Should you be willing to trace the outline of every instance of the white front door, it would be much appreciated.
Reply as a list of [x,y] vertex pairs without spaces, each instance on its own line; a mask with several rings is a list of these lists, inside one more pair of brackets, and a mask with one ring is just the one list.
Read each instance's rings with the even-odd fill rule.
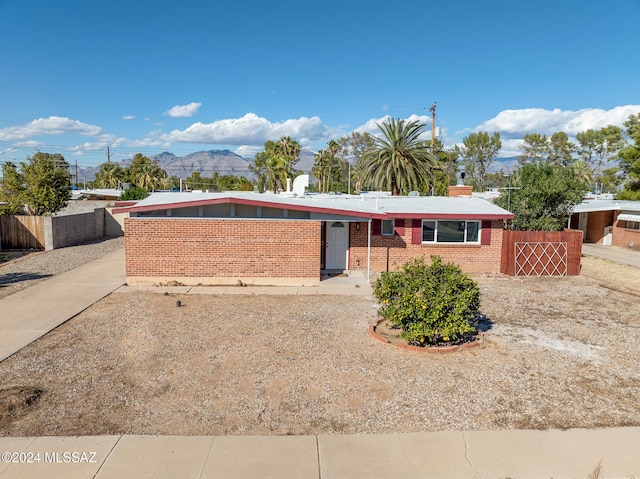
[[326,258],[326,262],[325,269],[345,270],[347,266],[347,253],[349,245],[349,232],[348,223],[338,222],[329,222],[327,229]]

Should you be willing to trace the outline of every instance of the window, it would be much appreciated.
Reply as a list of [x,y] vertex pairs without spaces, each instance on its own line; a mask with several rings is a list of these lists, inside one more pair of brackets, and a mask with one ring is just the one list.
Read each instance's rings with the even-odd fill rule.
[[626,224],[626,229],[636,230],[640,230],[640,222],[631,221],[627,221]]
[[394,220],[392,219],[388,219],[390,220],[382,220],[381,227],[381,234],[384,236],[393,236],[395,227]]
[[423,220],[422,225],[422,243],[469,243],[478,244],[480,236],[480,221],[452,220]]

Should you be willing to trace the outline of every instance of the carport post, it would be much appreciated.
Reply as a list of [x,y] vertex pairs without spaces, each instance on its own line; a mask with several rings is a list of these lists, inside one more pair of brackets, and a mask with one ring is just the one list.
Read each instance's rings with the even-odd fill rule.
[[371,217],[368,221],[367,242],[367,282],[371,281],[370,280],[370,273],[371,251],[371,226],[372,222]]

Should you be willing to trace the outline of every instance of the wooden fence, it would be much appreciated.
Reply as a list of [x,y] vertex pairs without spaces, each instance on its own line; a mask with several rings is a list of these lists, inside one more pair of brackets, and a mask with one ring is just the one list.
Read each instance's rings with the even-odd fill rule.
[[571,276],[580,274],[580,262],[582,247],[582,230],[567,230],[559,232],[516,231],[506,230],[503,233],[501,260],[501,273],[513,276]]
[[0,243],[1,249],[45,249],[45,236],[44,217],[40,216],[22,216],[0,215]]

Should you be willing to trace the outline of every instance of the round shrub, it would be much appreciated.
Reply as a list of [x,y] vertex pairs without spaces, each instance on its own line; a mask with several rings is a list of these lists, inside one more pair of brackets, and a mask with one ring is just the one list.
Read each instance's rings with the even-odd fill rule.
[[456,265],[452,263],[443,263],[441,257],[433,255],[428,265],[423,257],[412,260],[404,264],[401,271],[393,272],[383,272],[374,286],[374,295],[381,305],[378,313],[393,325],[402,329],[400,336],[412,345],[433,345],[441,343],[458,343],[464,341],[467,337],[476,332],[472,322],[480,307],[480,292],[477,284]]

